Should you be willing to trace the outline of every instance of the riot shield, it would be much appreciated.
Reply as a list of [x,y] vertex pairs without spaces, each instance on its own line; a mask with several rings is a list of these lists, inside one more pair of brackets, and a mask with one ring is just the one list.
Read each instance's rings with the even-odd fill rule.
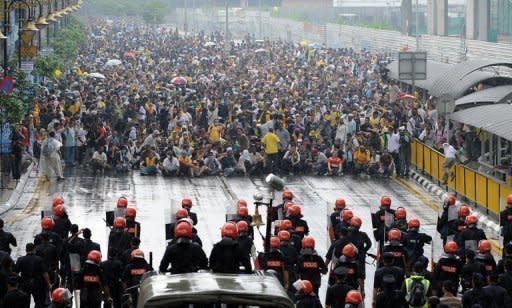
[[106,224],[108,227],[112,227],[113,225],[114,219],[118,217],[123,217],[124,219],[125,209],[126,208],[115,208],[115,209],[111,211],[107,211],[106,214],[105,220]]
[[171,199],[170,202],[169,207],[165,208],[164,209],[165,234],[165,240],[169,240],[173,239],[174,235],[174,227],[176,220],[176,212],[181,208],[181,201],[173,199]]
[[237,210],[236,201],[233,200],[229,200],[226,207],[225,220],[227,222],[236,222],[237,214]]

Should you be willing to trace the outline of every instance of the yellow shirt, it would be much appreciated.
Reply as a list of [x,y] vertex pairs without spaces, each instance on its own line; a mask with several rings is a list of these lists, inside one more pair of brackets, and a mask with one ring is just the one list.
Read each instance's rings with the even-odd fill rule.
[[370,155],[368,151],[366,151],[356,150],[358,151],[354,152],[354,161],[359,164],[363,165],[369,162],[370,160]]
[[146,165],[146,167],[151,167],[155,165],[156,160],[156,156],[151,157],[147,156],[149,157],[146,157],[145,161]]
[[278,145],[280,141],[279,137],[273,133],[269,132],[263,137],[261,141],[265,146],[265,152],[268,154],[274,154],[278,152]]
[[209,138],[211,141],[212,142],[219,142],[221,138],[221,132],[223,127],[220,125],[214,126],[216,125],[212,126],[211,126],[209,130]]

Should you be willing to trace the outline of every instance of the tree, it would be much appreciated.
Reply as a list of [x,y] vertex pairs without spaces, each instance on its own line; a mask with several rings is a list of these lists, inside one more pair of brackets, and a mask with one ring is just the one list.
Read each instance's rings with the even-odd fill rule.
[[143,11],[143,15],[142,15],[145,22],[149,24],[162,24],[164,21],[165,13],[167,9],[167,5],[163,2],[158,0],[154,0],[152,1],[148,1],[148,2],[144,4]]

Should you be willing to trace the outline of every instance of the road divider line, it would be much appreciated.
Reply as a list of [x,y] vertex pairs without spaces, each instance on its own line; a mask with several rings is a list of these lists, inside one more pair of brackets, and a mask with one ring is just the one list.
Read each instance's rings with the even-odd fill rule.
[[[401,186],[419,199],[437,213],[439,213],[439,205],[425,197],[424,193],[420,191],[405,181],[399,178],[395,177],[391,179],[396,183]],[[492,239],[488,239],[491,243],[492,247],[492,252],[501,257],[502,255],[502,249],[497,241]]]

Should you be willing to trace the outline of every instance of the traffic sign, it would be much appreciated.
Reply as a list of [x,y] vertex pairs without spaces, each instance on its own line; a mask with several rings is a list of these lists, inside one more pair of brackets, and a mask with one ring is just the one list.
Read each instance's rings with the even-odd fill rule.
[[0,90],[3,90],[7,95],[11,94],[14,89],[14,82],[12,78],[8,76],[4,78],[0,82]]

